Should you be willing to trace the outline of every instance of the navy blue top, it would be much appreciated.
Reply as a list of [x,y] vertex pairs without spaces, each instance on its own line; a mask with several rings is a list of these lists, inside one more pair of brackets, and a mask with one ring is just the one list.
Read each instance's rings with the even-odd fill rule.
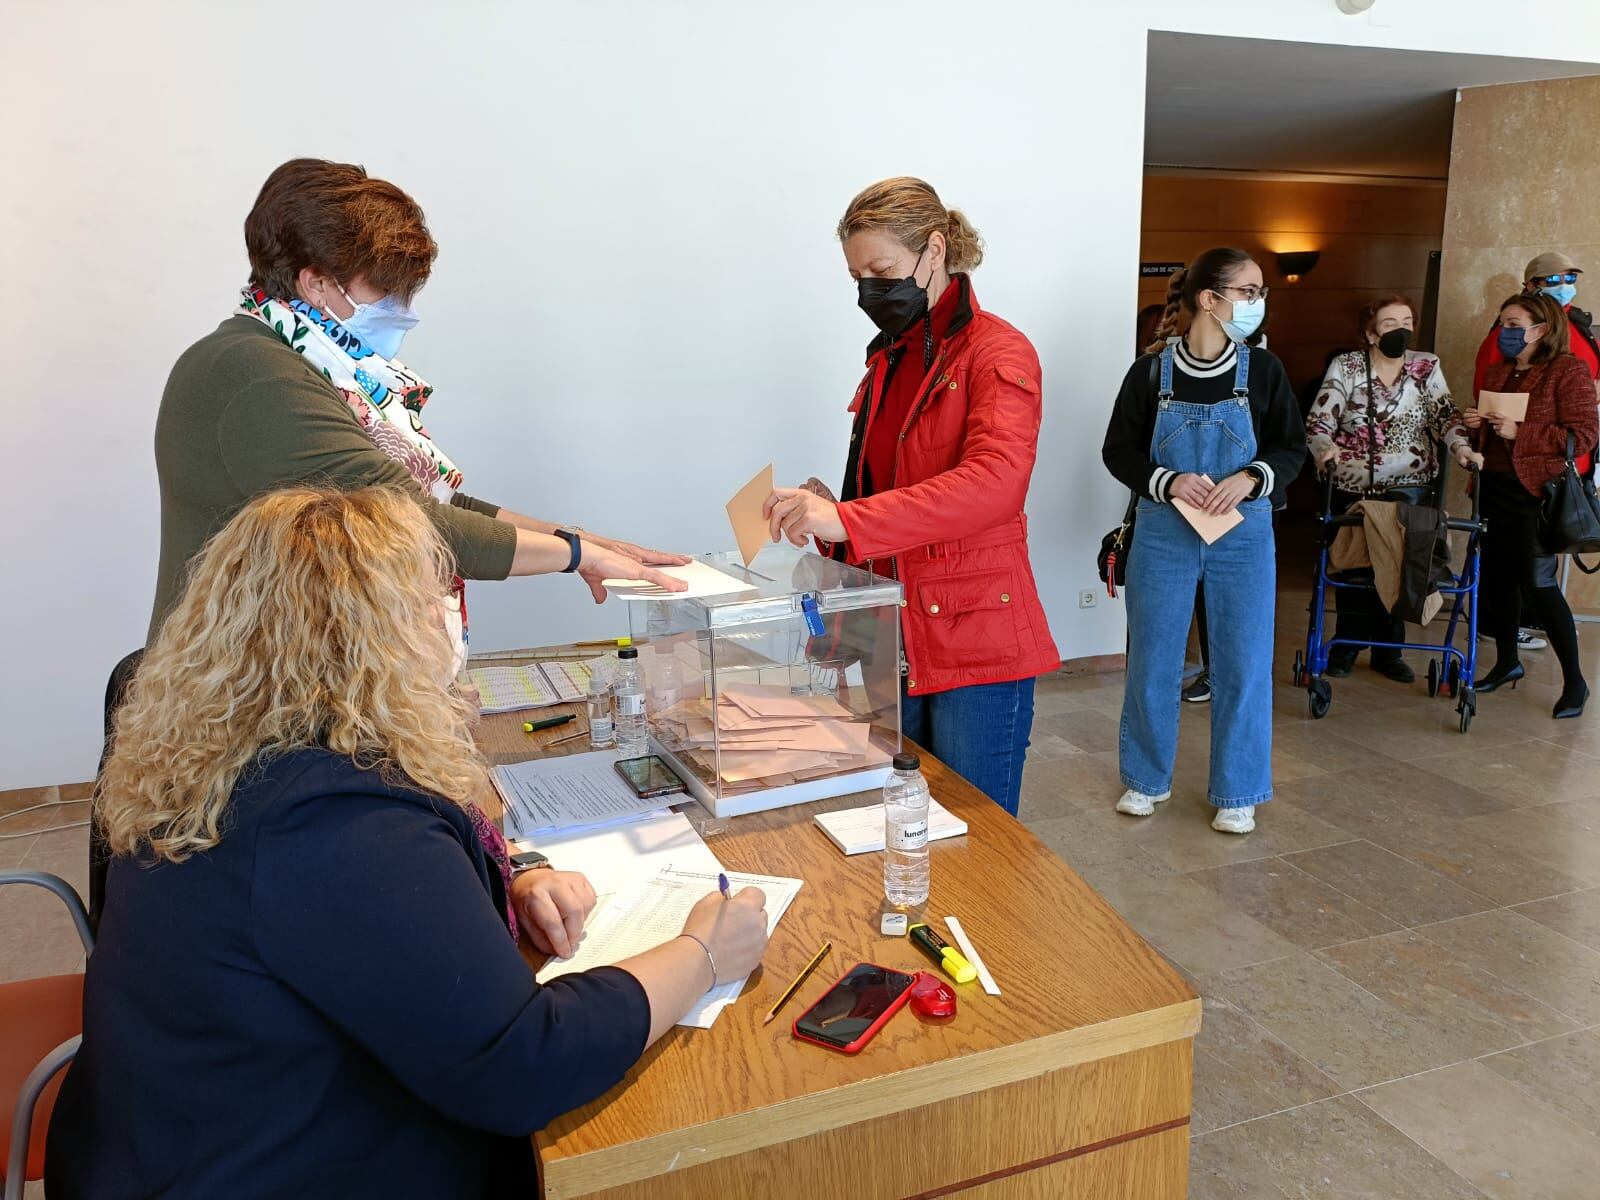
[[539,985],[506,931],[503,882],[463,810],[321,750],[290,753],[239,783],[220,845],[179,864],[116,859],[111,865],[105,914],[87,967],[83,1048],[64,1081],[49,1133],[46,1194],[54,1200],[172,1197],[423,1198],[536,1194],[529,1134],[615,1085],[641,1054],[649,1031],[648,999],[631,974],[609,967]]

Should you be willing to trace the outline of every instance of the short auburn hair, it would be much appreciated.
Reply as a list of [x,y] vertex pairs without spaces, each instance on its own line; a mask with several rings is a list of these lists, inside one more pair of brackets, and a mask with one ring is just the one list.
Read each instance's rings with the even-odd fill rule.
[[1417,316],[1416,307],[1408,297],[1398,294],[1391,294],[1372,299],[1362,307],[1358,320],[1358,331],[1364,340],[1366,334],[1371,332],[1379,314],[1384,309],[1390,307],[1405,307],[1410,313],[1415,324]]
[[437,249],[418,203],[393,183],[370,177],[362,166],[300,157],[282,164],[269,175],[243,225],[253,284],[275,297],[294,298],[298,273],[307,266],[327,273],[343,286],[358,277],[386,293],[409,301],[428,279]]
[[1540,292],[1536,293],[1520,293],[1510,297],[1501,304],[1499,312],[1503,315],[1506,309],[1514,306],[1521,308],[1546,329],[1529,358],[1530,363],[1547,362],[1562,354],[1569,352],[1570,346],[1569,320],[1562,305],[1552,297]]

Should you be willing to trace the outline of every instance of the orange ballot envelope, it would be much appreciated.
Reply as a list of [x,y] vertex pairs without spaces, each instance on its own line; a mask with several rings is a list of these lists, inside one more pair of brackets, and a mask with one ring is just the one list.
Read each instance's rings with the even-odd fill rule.
[[769,522],[762,514],[762,506],[773,489],[773,466],[769,463],[727,503],[726,509],[743,562],[747,566],[763,546],[770,542]]
[[1525,420],[1529,395],[1525,393],[1506,393],[1486,390],[1479,393],[1479,410],[1486,415],[1497,413],[1503,414],[1520,423]]
[[[1221,515],[1213,515],[1205,512],[1184,501],[1174,498],[1171,502],[1207,544],[1214,543],[1244,519],[1236,509]],[[1211,482],[1208,476],[1202,476],[1207,482]]]

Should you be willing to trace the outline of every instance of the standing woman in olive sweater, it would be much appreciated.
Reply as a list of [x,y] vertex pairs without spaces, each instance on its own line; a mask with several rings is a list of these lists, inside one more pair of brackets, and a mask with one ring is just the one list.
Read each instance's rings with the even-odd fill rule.
[[[147,641],[153,640],[181,592],[192,558],[253,496],[304,481],[342,487],[389,486],[422,496],[464,579],[495,579],[560,571],[581,574],[599,603],[604,577],[646,579],[674,591],[685,586],[651,567],[688,560],[523,515],[463,493],[463,472],[429,436],[421,414],[434,389],[397,357],[404,335],[419,321],[410,303],[429,277],[437,249],[417,202],[392,183],[372,178],[358,165],[297,158],[271,172],[244,224],[250,276],[227,319],[181,354],[169,377],[157,416],[155,450],[160,493],[160,557]],[[138,650],[115,667],[106,694],[106,728],[140,661]],[[91,838],[90,912],[97,923],[104,881],[105,849],[96,835]],[[448,621],[466,655],[464,587],[458,578],[445,604]]]
[[[1239,249],[1217,248],[1206,251],[1172,277],[1158,339],[1125,376],[1106,434],[1102,455],[1112,474],[1138,495],[1137,518],[1128,560],[1128,665],[1119,750],[1123,792],[1117,810],[1145,817],[1170,796],[1177,741],[1182,670],[1196,585],[1205,584],[1213,703],[1209,800],[1217,809],[1212,825],[1220,832],[1247,833],[1254,828],[1253,810],[1272,796],[1270,751],[1272,715],[1271,666],[1274,634],[1275,556],[1271,517],[1272,500],[1300,471],[1306,455],[1304,424],[1281,362],[1250,343],[1264,320],[1267,292],[1259,266]],[[1241,522],[1208,545],[1174,505],[1176,500],[1216,517],[1237,511]],[[1183,338],[1176,337],[1181,319],[1188,323]]]

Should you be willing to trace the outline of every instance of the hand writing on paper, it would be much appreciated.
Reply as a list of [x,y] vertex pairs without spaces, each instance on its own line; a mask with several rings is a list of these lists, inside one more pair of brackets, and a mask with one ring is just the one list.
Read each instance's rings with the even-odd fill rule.
[[847,535],[838,511],[838,505],[804,488],[775,488],[763,505],[762,513],[769,520],[769,532],[774,543],[785,535],[795,546],[803,546],[809,536],[830,542],[843,542]]
[[581,561],[577,572],[589,586],[597,604],[604,602],[608,595],[602,583],[606,579],[644,580],[671,592],[684,591],[688,586],[685,581],[666,575],[634,558],[591,542],[584,542]]
[[1171,498],[1181,500],[1197,508],[1203,508],[1214,486],[1205,476],[1191,473],[1182,473],[1175,478],[1168,493]]
[[768,941],[768,918],[765,910],[766,896],[759,887],[746,886],[727,901],[715,890],[694,905],[685,922],[683,932],[697,937],[715,960],[717,976],[714,983],[719,984],[744,978],[761,963]]
[[521,927],[527,934],[532,945],[543,953],[569,958],[582,933],[585,921],[595,905],[596,895],[587,878],[582,873],[541,869],[524,872],[513,879],[511,898]]
[[1257,478],[1248,472],[1240,471],[1228,477],[1213,487],[1203,507],[1210,515],[1223,515],[1236,509],[1240,502],[1248,498],[1257,485]]

